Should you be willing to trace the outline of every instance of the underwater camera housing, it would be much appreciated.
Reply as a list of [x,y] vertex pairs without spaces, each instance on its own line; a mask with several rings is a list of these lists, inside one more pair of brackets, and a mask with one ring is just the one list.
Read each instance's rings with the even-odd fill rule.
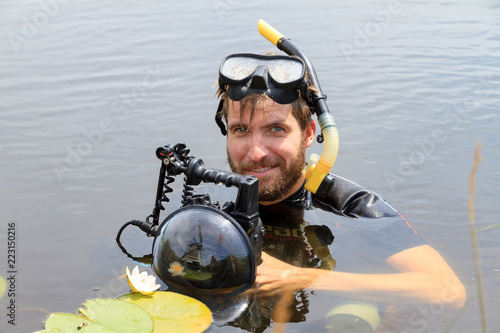
[[[131,224],[138,226],[149,235],[155,237],[152,250],[153,268],[158,277],[172,290],[193,296],[216,295],[235,295],[249,288],[255,282],[256,268],[261,262],[262,242],[264,232],[258,211],[258,179],[252,176],[248,176],[212,169],[205,168],[202,160],[189,155],[189,150],[184,143],[159,147],[156,151],[156,156],[162,161],[159,177],[155,204],[152,214],[144,221],[134,220],[126,223],[120,230],[117,236],[118,245],[123,248],[119,240],[121,233],[125,227]],[[226,202],[221,208],[218,202],[212,202],[208,194],[194,194],[194,186],[199,185],[202,181],[206,183],[223,184],[227,187],[238,187],[237,200]],[[173,191],[168,185],[174,181],[174,176],[185,174],[181,208],[173,212],[159,225],[160,211],[165,209],[162,204],[169,201],[166,194]]]

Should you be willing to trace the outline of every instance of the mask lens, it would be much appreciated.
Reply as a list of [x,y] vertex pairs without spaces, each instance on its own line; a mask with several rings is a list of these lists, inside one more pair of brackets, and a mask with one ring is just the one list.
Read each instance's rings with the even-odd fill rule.
[[258,66],[258,60],[246,57],[232,57],[227,59],[226,60],[221,69],[221,74],[228,78],[233,80],[238,81],[248,78],[255,70]]
[[304,72],[303,65],[299,62],[294,61],[290,60],[271,60],[267,65],[269,73],[274,80],[279,83],[284,84],[296,81],[302,78]]
[[220,70],[221,75],[233,81],[241,81],[249,78],[259,66],[263,66],[267,67],[269,74],[276,83],[285,84],[298,81],[303,78],[305,72],[303,63],[295,59],[275,59],[256,58],[248,56],[235,56],[226,58]]

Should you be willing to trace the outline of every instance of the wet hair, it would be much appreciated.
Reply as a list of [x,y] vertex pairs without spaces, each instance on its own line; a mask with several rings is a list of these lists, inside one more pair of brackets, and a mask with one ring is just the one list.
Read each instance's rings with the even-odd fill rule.
[[[308,106],[306,101],[303,97],[299,97],[295,102],[291,103],[292,116],[297,120],[301,130],[305,130],[312,120],[312,114]],[[266,100],[271,98],[262,93],[252,93],[240,100],[240,119],[243,118],[245,108],[249,102],[250,104],[250,122],[252,119],[256,108],[260,108]],[[222,110],[216,115],[227,122],[229,111],[229,106],[232,100],[228,97],[227,92],[221,92],[220,89],[217,93],[218,97],[224,101]]]

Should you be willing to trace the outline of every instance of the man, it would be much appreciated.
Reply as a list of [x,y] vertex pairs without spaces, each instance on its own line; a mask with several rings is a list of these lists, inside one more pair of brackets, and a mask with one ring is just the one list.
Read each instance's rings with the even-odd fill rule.
[[[350,298],[361,298],[367,301],[380,302],[388,300],[411,304],[420,303],[442,302],[451,307],[462,307],[466,297],[465,289],[453,271],[439,253],[420,239],[402,216],[376,194],[333,174],[334,182],[328,197],[320,197],[304,190],[305,177],[301,174],[305,164],[305,151],[313,142],[316,132],[316,126],[305,98],[308,92],[301,83],[294,87],[279,85],[280,81],[265,56],[250,56],[249,62],[258,62],[252,70],[241,71],[246,66],[244,57],[239,59],[237,66],[232,63],[232,72],[224,69],[224,61],[219,79],[221,103],[217,115],[218,124],[223,130],[222,118],[227,126],[227,151],[228,161],[233,172],[257,177],[259,181],[259,202],[261,206],[261,216],[274,206],[284,204],[300,206],[304,209],[320,208],[345,217],[369,221],[368,225],[374,225],[374,219],[387,228],[383,229],[405,239],[404,244],[391,250],[384,259],[392,268],[392,272],[382,273],[356,273],[336,270],[329,270],[293,265],[263,252],[263,263],[258,267],[256,285],[260,294],[265,295],[285,294],[294,290],[309,288],[333,291],[337,295]],[[294,91],[296,97],[286,97],[287,89]],[[396,237],[389,242],[399,242]]]

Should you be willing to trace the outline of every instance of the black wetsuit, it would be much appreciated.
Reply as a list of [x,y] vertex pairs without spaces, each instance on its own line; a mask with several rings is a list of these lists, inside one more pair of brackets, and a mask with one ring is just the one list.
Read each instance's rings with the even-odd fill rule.
[[[377,194],[339,176],[333,175],[334,182],[324,197],[313,194],[302,187],[295,193],[280,203],[259,207],[260,218],[266,231],[263,244],[263,251],[276,258],[298,267],[315,268],[362,274],[393,273],[397,271],[385,261],[391,256],[404,250],[425,244],[405,218]],[[326,300],[330,307],[324,309],[325,313],[309,313],[311,291],[298,290],[289,308],[291,315],[291,322],[305,321],[307,313],[308,326],[317,321],[319,326],[323,325],[327,311],[346,300],[336,296]],[[230,324],[254,332],[263,332],[270,324],[273,305],[269,300],[262,300],[257,297],[246,313],[237,321]],[[316,299],[321,296],[315,293]]]
[[[330,260],[321,253],[318,259],[316,252],[325,252],[324,247],[328,247],[339,271],[375,273],[385,269],[390,270],[385,262],[387,258],[406,249],[425,244],[405,218],[377,194],[341,177],[334,175],[334,182],[326,196],[321,197],[302,188],[288,198],[277,204],[259,207],[259,213],[266,231],[264,238],[264,251],[284,261],[299,267],[318,267],[322,265],[326,268],[331,267],[322,263],[323,258]],[[299,255],[298,249],[303,250],[303,256]],[[360,261],[371,263],[361,265]],[[304,258],[300,263],[298,257]]]

